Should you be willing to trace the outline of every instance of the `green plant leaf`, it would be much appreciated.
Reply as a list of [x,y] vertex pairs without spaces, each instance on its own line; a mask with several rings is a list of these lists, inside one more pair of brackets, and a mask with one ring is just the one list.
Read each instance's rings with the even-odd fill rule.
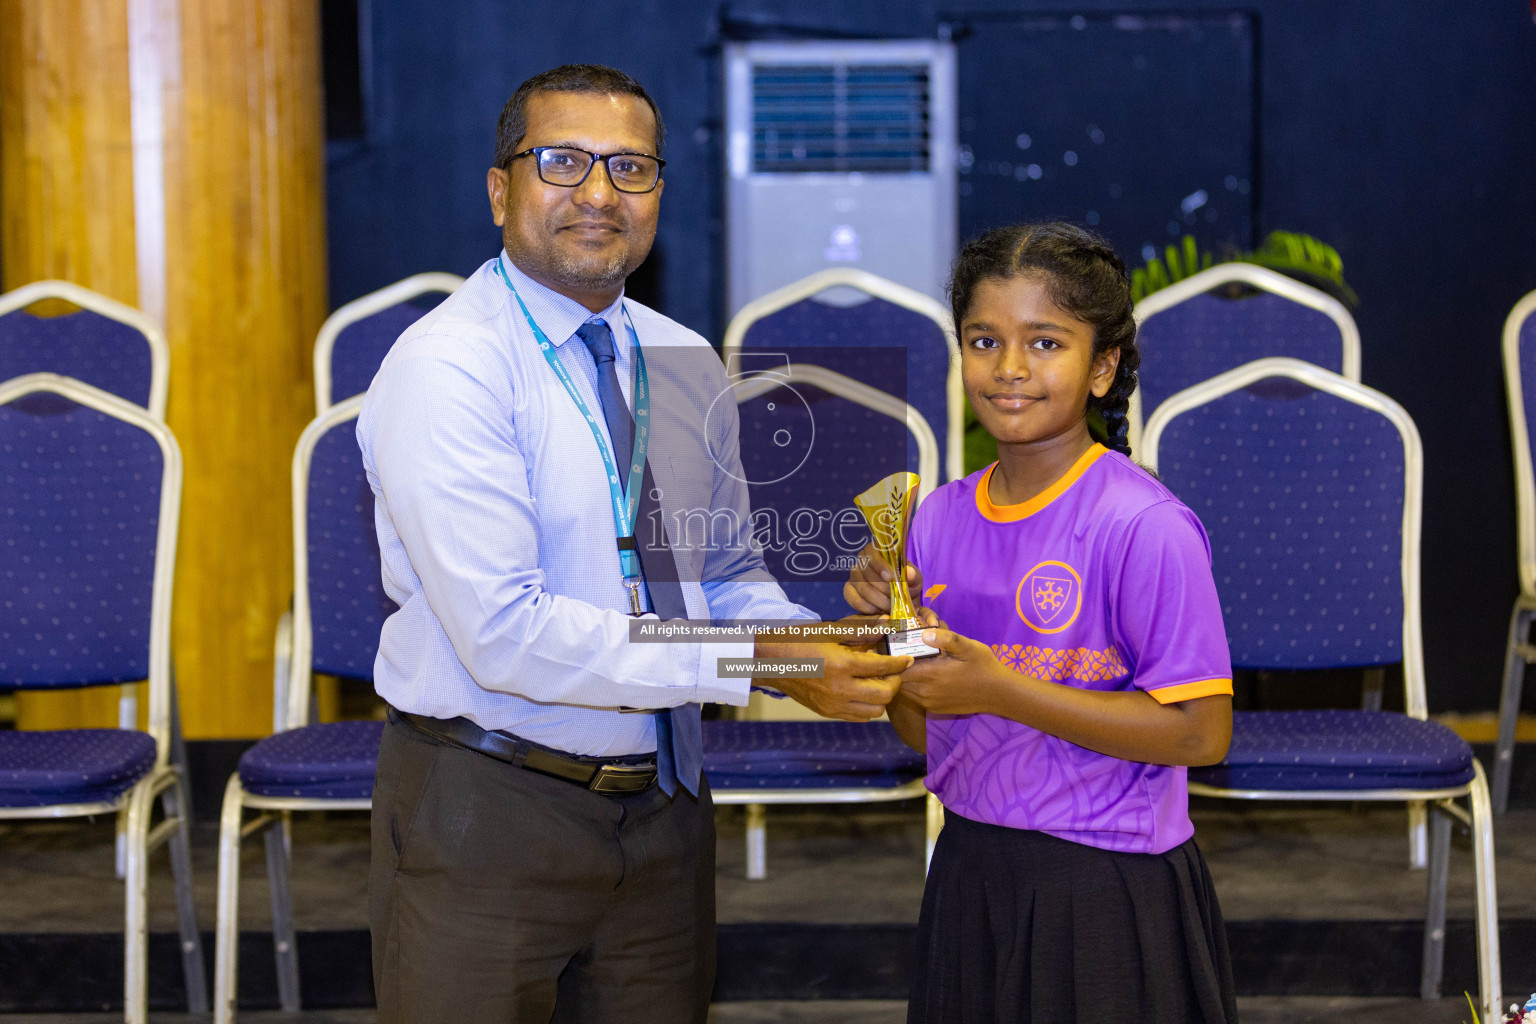
[[1132,299],[1137,302],[1149,295],[1221,262],[1234,261],[1251,263],[1284,273],[1331,292],[1352,308],[1359,308],[1359,299],[1343,278],[1342,260],[1335,248],[1309,235],[1278,230],[1270,232],[1256,250],[1219,259],[1210,252],[1202,252],[1194,235],[1184,235],[1178,243],[1166,246],[1161,259],[1155,256],[1131,274]]
[[966,423],[963,436],[963,472],[968,475],[998,460],[996,441],[975,418],[974,414],[967,403],[966,412]]

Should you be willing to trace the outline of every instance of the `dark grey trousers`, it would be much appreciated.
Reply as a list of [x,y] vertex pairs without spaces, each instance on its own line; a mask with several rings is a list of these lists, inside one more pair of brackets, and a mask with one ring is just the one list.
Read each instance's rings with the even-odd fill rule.
[[715,972],[713,805],[705,784],[697,801],[682,792],[670,799],[655,786],[640,794],[607,796],[432,739],[398,722],[385,726],[373,802],[369,893],[374,977],[380,1024],[478,1024],[607,1024],[704,1024]]

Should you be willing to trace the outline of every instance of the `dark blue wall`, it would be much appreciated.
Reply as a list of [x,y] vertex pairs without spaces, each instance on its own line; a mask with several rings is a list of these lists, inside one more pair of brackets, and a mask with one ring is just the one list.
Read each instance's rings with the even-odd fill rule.
[[[1254,228],[1304,231],[1335,244],[1362,303],[1357,315],[1364,339],[1364,381],[1402,402],[1417,421],[1427,446],[1423,613],[1432,709],[1491,709],[1496,703],[1508,606],[1516,591],[1513,492],[1499,353],[1501,322],[1517,298],[1536,287],[1536,28],[1525,0],[1469,0],[1459,3],[1311,0],[1253,0],[1247,4],[1186,2],[1187,12],[1247,11],[1257,15],[1260,156]],[[669,165],[662,228],[643,290],[667,313],[718,341],[722,326],[718,60],[721,8],[712,0],[591,0],[583,4],[496,0],[370,0],[367,139],[332,147],[328,185],[332,301],[335,305],[413,272],[441,269],[467,273],[499,248],[483,187],[497,113],[517,83],[535,72],[566,61],[596,61],[625,68],[646,84],[667,116]],[[1064,11],[1034,3],[952,5],[935,0],[749,0],[728,7],[729,20],[867,35],[931,36],[940,21],[964,22],[965,11]],[[1166,12],[1167,4],[1084,1],[1074,10]]]

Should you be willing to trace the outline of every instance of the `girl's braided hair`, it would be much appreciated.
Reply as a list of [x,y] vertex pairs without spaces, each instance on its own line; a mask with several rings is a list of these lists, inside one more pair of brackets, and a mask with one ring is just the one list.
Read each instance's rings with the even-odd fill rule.
[[1129,456],[1128,413],[1130,397],[1136,386],[1139,357],[1129,279],[1124,263],[1100,235],[1072,224],[1053,222],[1010,226],[989,230],[965,245],[953,266],[949,291],[957,338],[976,285],[984,280],[1041,274],[1052,302],[1094,329],[1093,357],[1118,348],[1119,360],[1115,379],[1102,399],[1089,395],[1088,410],[1102,420],[1105,446]]

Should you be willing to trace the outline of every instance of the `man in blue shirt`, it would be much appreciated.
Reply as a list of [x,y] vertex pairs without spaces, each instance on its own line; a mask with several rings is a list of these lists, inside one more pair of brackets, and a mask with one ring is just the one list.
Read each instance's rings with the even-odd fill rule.
[[[524,82],[503,109],[487,191],[506,249],[397,341],[370,389],[356,430],[375,499],[385,588],[401,608],[383,626],[375,685],[391,705],[374,796],[370,914],[380,1021],[704,1021],[714,972],[714,810],[699,765],[699,702],[746,704],[749,680],[719,677],[721,657],[822,657],[825,676],[771,680],[786,694],[827,716],[860,721],[879,716],[909,662],[830,643],[630,643],[632,615],[713,620],[808,618],[811,613],[787,601],[746,539],[747,505],[732,402],[715,402],[731,385],[712,349],[695,333],[623,296],[624,282],[649,253],[660,212],[662,120],[652,100],[632,78],[606,67],[570,64]],[[660,528],[689,509],[725,514],[726,542],[694,551]]]

